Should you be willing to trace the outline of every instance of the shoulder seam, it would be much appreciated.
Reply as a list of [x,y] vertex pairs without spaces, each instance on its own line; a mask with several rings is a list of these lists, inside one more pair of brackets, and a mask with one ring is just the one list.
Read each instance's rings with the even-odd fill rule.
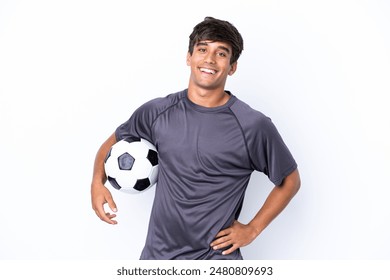
[[245,135],[244,130],[241,124],[233,110],[229,107],[230,112],[231,112],[235,119],[238,125],[242,135],[245,144],[245,148],[247,153],[248,160],[249,158],[251,168],[254,169],[255,165],[253,161],[251,156],[250,155],[248,143]]
[[[174,103],[163,110],[162,112],[158,113],[154,120],[152,122],[151,126],[151,130],[152,136],[153,136],[153,128],[155,124],[155,123],[160,116],[170,109],[175,106],[180,102],[181,102],[184,97],[184,95],[182,96]],[[153,137],[151,137],[153,138],[155,137]]]

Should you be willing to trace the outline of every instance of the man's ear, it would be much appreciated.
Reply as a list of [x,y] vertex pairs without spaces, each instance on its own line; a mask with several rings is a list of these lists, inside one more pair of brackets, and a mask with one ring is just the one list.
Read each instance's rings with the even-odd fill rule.
[[231,63],[231,68],[228,74],[231,76],[232,75],[236,72],[237,68],[238,61],[237,63],[237,61],[235,62],[232,64]]
[[187,56],[186,61],[187,66],[190,66],[191,55],[190,52],[187,52]]

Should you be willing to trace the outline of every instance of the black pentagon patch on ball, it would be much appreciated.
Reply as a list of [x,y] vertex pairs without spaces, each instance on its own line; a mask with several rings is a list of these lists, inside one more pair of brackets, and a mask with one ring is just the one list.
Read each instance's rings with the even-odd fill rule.
[[126,152],[127,153],[125,153],[118,157],[118,165],[120,170],[131,170],[134,164],[135,160],[130,154]]
[[148,152],[147,158],[150,162],[152,165],[153,166],[159,165],[158,164],[158,155],[156,151],[150,149]]
[[120,186],[114,178],[108,176],[107,178],[110,183],[115,189],[120,190],[121,188]]
[[137,180],[137,181],[134,186],[134,189],[138,191],[142,191],[149,187],[150,185],[150,180],[147,178],[143,179],[141,179]]

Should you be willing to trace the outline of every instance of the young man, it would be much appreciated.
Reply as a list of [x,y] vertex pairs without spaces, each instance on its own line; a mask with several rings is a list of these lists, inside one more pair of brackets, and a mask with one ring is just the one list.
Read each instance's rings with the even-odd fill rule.
[[[155,144],[159,154],[159,174],[146,242],[140,259],[243,259],[239,248],[250,244],[288,204],[300,187],[300,180],[296,163],[270,119],[241,101],[231,93],[225,90],[225,84],[228,76],[233,75],[237,68],[237,61],[243,49],[243,40],[236,28],[228,22],[208,17],[204,21],[195,26],[190,38],[187,64],[191,69],[188,89],[160,98],[149,101],[134,112],[128,121],[119,126],[116,130],[101,146],[96,156],[91,191],[93,208],[99,218],[110,224],[117,224],[114,213],[105,213],[103,206],[106,202],[113,212],[118,211],[109,191],[104,185],[106,181],[103,162],[108,151],[115,142],[130,136],[143,138]],[[254,218],[247,225],[237,221],[242,205],[246,188],[253,170],[265,173],[275,186]]]

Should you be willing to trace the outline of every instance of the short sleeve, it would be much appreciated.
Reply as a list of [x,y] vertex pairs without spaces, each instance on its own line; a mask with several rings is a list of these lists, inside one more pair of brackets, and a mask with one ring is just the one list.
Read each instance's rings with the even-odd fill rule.
[[252,162],[253,162],[256,169],[266,174],[275,185],[281,185],[285,177],[297,168],[297,164],[274,124],[269,118],[262,118],[259,122],[258,126],[253,128],[255,140],[249,141],[249,149],[254,152],[250,153]]
[[118,141],[128,137],[136,137],[145,139],[152,143],[153,143],[152,126],[153,122],[156,117],[158,113],[155,105],[158,100],[153,100],[144,104],[135,111],[127,121],[122,124],[116,129],[115,134]]
[[261,172],[267,175],[270,180],[276,185],[281,185],[285,177],[297,168],[297,164],[274,124],[269,117],[258,111],[253,109],[248,105],[242,101],[238,100],[231,108],[237,119],[242,129],[247,147],[249,157],[251,161],[253,169]]
[[178,103],[184,95],[184,91],[174,94],[170,94],[165,97],[161,97],[153,99],[140,106],[131,116],[129,119],[118,127],[115,132],[116,138],[118,141],[128,137],[135,137],[142,138],[156,145],[155,140],[155,135],[153,135],[153,125],[157,118],[166,110]]

